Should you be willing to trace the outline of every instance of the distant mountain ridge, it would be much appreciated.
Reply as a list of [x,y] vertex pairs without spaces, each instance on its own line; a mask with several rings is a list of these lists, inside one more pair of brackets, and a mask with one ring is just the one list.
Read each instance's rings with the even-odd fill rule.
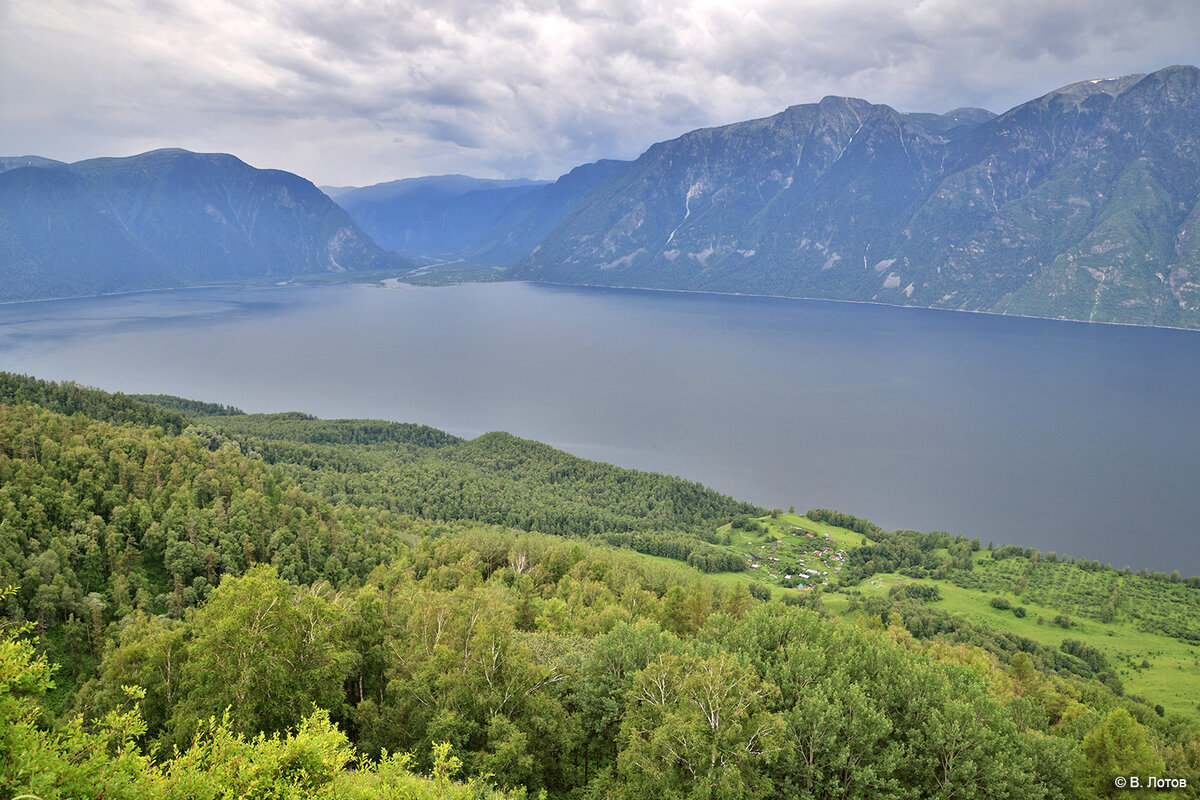
[[536,248],[539,243],[569,211],[595,188],[624,173],[632,162],[606,159],[576,167],[554,182],[539,187],[514,199],[505,207],[487,230],[463,248],[460,255],[473,260],[505,265],[514,263]]
[[30,167],[65,168],[69,166],[67,163],[51,159],[38,156],[22,156],[18,157],[0,157],[0,173],[23,167]]
[[127,158],[100,158],[69,164],[31,156],[0,159],[0,300],[19,300],[266,278],[288,278],[307,273],[404,268],[409,263],[375,244],[337,205],[305,179],[284,171],[255,169],[229,154],[202,154],[170,148]]
[[514,269],[515,277],[567,283],[776,294],[1115,322],[1200,327],[1200,69],[1174,66],[1148,75],[1086,81],[1061,88],[998,116],[971,108],[944,115],[908,114],[853,98],[830,97],[762,119],[695,131],[653,146],[621,174],[589,191]]
[[404,255],[468,260],[490,264],[511,265],[527,255],[554,226],[590,190],[624,171],[631,162],[604,160],[575,168],[554,182],[525,180],[484,180],[461,175],[447,175],[405,179],[363,187],[327,187],[327,191],[375,241]]
[[397,180],[360,188],[342,187],[331,195],[376,242],[406,256],[454,256],[471,242],[485,234],[510,202],[548,183],[525,179],[505,180],[478,179],[462,175],[442,175]]

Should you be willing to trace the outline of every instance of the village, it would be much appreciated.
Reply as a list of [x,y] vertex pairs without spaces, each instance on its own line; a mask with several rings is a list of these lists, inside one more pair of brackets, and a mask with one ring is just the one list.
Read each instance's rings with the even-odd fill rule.
[[759,544],[750,539],[741,547],[749,562],[749,569],[760,573],[764,579],[787,588],[810,589],[816,586],[827,586],[842,569],[847,553],[828,533],[818,534],[793,524],[782,537]]

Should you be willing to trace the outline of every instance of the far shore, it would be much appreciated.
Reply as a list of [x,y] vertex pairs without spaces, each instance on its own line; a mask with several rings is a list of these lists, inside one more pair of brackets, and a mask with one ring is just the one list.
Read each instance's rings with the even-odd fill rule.
[[1200,329],[1169,325],[1091,320],[1081,320],[1064,317],[1053,317],[982,310],[958,309],[890,303],[880,301],[843,299],[807,296],[797,296],[743,292],[725,292],[708,290],[609,285],[605,284],[575,284],[546,281],[518,280],[513,282],[573,288],[613,289],[668,293],[763,298],[786,300],[796,300],[878,306],[893,308],[955,313],[962,313],[1014,318],[1035,319],[1091,325],[1103,325],[1172,330],[1195,332]]
[[[709,290],[581,283],[569,283],[523,279],[483,281],[460,280],[446,285],[458,285],[470,283],[518,283],[569,288],[608,289],[668,293],[690,295],[704,295],[810,301],[875,306],[883,307],[1054,321],[1090,325],[1100,325],[1196,332],[1200,329],[1170,325],[1078,319],[982,310],[945,308],[902,304],[871,300],[856,300],[810,296],[799,296],[746,292],[729,292]],[[260,288],[357,284],[368,285],[372,282],[378,283],[381,288],[400,288],[401,284],[417,288],[446,288],[405,281],[407,275],[353,280],[350,273],[343,273],[347,279],[311,281],[309,275],[285,280],[217,283],[127,290],[66,296],[0,301],[0,306],[70,300],[201,289],[230,288]]]

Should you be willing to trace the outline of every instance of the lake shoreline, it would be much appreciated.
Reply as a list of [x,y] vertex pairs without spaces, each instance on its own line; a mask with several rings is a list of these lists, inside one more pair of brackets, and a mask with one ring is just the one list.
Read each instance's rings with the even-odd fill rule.
[[881,301],[840,299],[834,298],[752,293],[748,292],[725,292],[709,290],[632,286],[622,286],[602,284],[577,284],[523,279],[510,282],[573,288],[608,289],[671,293],[679,294],[809,301],[874,306],[890,308],[979,315],[998,317],[1041,320],[1089,325],[1115,326],[1148,329],[1173,330],[1197,333],[1200,329],[1168,325],[1088,320],[968,309],[956,309],[889,303]]
[[[388,278],[368,277],[363,273],[358,280],[348,278],[341,280],[314,280],[313,277],[324,278],[323,274],[299,276],[275,281],[267,279],[248,281],[235,281],[123,290],[99,293],[11,300],[0,300],[0,306],[8,306],[32,303],[117,297],[133,295],[207,289],[272,288],[343,285],[362,285],[369,286],[372,282],[381,283],[387,280],[399,280],[405,283],[402,276],[393,276]],[[331,277],[341,274],[353,275],[355,273],[330,273]],[[422,289],[419,284],[408,284]]]
[[[1012,318],[1042,320],[1078,324],[1181,331],[1193,333],[1200,332],[1200,328],[1192,328],[1170,325],[1088,320],[970,309],[957,309],[898,304],[872,300],[859,300],[806,296],[798,296],[745,292],[728,292],[709,290],[580,283],[570,283],[524,279],[489,281],[456,281],[446,286],[480,283],[508,283],[550,286],[568,288],[611,289],[693,295],[809,301],[859,305]],[[126,290],[88,294],[18,300],[0,300],[0,306],[133,295],[140,294],[205,289],[234,288],[280,288],[302,286],[360,285],[372,288],[400,288],[386,285],[383,280],[371,279],[361,280],[307,281],[300,277],[277,282],[231,282]],[[394,280],[416,288],[445,288],[406,281],[404,276],[396,276],[385,280]],[[376,287],[369,287],[372,280],[383,285]]]
[[200,289],[231,288],[248,287],[251,285],[234,283],[218,283],[214,284],[193,285],[126,290],[88,294],[26,299],[22,300],[0,300],[0,306],[7,306],[37,303],[125,296],[139,294],[159,293]]

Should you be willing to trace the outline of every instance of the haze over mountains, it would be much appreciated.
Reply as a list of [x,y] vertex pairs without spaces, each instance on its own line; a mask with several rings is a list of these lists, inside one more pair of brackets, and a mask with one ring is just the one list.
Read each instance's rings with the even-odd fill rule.
[[[401,263],[381,251],[510,267],[512,277],[565,283],[759,293],[1158,325],[1200,327],[1200,69],[1174,66],[1151,74],[1085,81],[1064,87],[998,116],[979,109],[915,115],[854,98],[829,97],[761,119],[693,132],[653,146],[634,162],[606,161],[580,166],[553,183],[442,176],[328,190],[358,227],[304,180],[284,173],[252,170],[231,157],[156,154],[67,165],[49,161],[13,170],[23,159],[4,159],[0,184],[0,266],[26,287],[8,298],[88,293],[116,284],[147,286],[335,269],[375,269]],[[215,160],[240,175],[236,201],[213,187]]]
[[482,180],[460,175],[433,176],[394,181],[367,187],[330,187],[325,190],[380,244],[408,256],[426,256],[511,265],[528,254],[569,210],[595,187],[625,172],[632,162],[605,160],[577,167],[554,182],[521,180]]
[[361,188],[325,189],[378,244],[403,254],[430,255],[455,252],[462,249],[462,243],[481,236],[510,202],[545,183],[523,179],[511,180],[488,180],[459,175],[443,175],[398,180]]
[[283,171],[254,169],[231,155],[160,150],[128,158],[101,158],[68,165],[37,157],[3,158],[0,165],[0,299],[17,300],[269,278],[286,278],[316,272],[405,268],[409,262],[375,245],[330,198],[304,179]]

